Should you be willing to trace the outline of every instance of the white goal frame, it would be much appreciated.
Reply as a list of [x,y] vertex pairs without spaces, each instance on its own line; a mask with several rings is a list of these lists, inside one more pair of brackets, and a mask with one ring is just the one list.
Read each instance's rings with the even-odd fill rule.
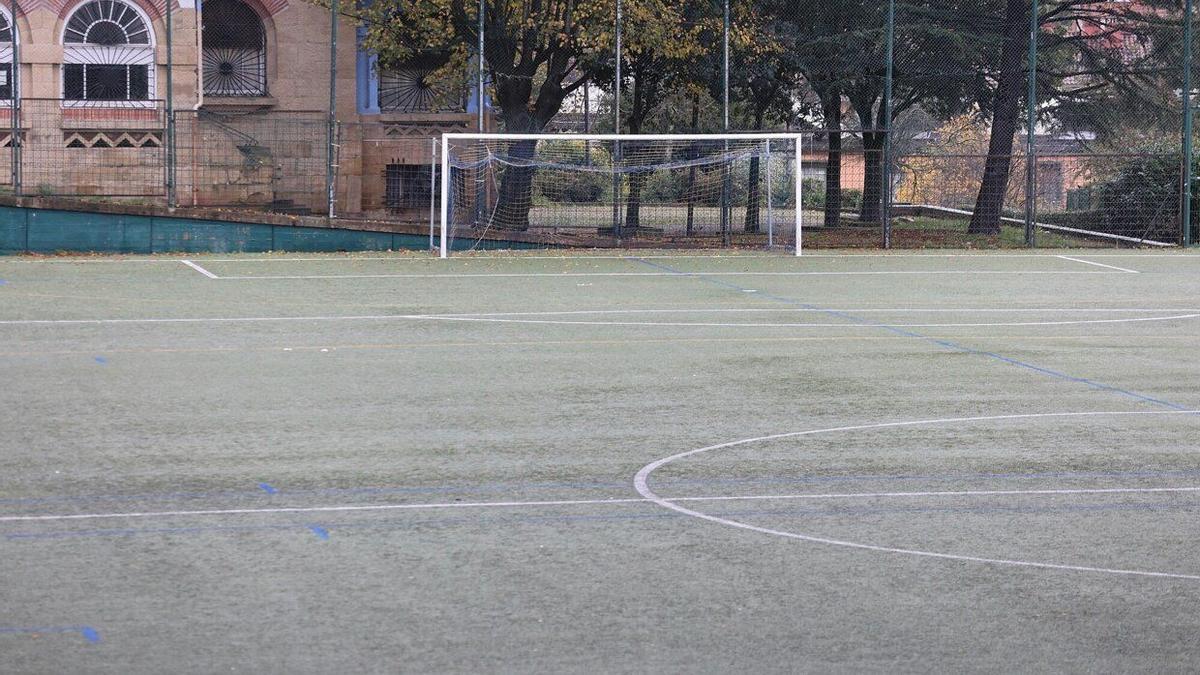
[[803,181],[802,166],[803,133],[687,134],[580,134],[550,133],[530,134],[476,133],[443,133],[441,137],[440,158],[440,241],[439,254],[442,259],[449,256],[449,212],[450,168],[449,145],[452,140],[563,140],[586,141],[615,141],[711,140],[789,140],[794,142],[795,238],[794,254],[800,257],[802,249],[803,216],[802,211],[802,185]]

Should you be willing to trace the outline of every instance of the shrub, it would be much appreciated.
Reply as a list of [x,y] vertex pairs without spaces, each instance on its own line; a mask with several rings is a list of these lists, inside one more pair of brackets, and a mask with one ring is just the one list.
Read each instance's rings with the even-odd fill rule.
[[[1180,199],[1180,165],[1178,156],[1166,154],[1133,157],[1109,179],[1095,187],[1098,218],[1095,229],[1111,233],[1170,241],[1178,237],[1178,207]],[[1194,195],[1192,201],[1193,214],[1200,205],[1200,195]]]
[[[805,210],[819,210],[824,208],[826,203],[826,197],[825,193],[826,181],[818,179],[804,179],[802,184],[803,194],[803,202]],[[863,195],[862,190],[843,188],[841,192],[841,210],[846,211],[853,211],[861,208]],[[786,193],[788,198],[785,205],[790,206],[792,202],[790,190]]]
[[599,201],[606,188],[604,184],[607,177],[605,174],[586,171],[539,171],[535,179],[535,202],[539,196],[547,202],[592,203]]

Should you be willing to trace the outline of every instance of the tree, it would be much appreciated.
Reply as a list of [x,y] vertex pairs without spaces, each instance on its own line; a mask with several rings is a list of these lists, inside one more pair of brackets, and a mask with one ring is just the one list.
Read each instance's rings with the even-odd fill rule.
[[[689,87],[695,74],[694,65],[703,53],[699,43],[706,26],[701,21],[704,8],[699,2],[677,0],[671,3],[647,2],[640,1],[624,4],[623,33],[633,38],[623,42],[622,56],[622,131],[635,134],[642,132],[646,122],[672,94]],[[640,211],[643,191],[651,172],[647,170],[634,170],[629,173],[625,213],[625,228],[632,231],[640,227]],[[616,75],[615,53],[597,66],[595,77],[600,87],[613,94]],[[643,157],[648,163],[656,158],[644,156],[653,146],[644,142],[625,142],[622,149],[634,158]]]
[[[491,90],[505,132],[540,133],[561,108],[565,98],[591,80],[601,61],[599,56],[612,50],[614,9],[608,0],[488,0],[484,17],[483,53]],[[378,54],[381,67],[397,64],[425,51],[450,54],[445,66],[432,76],[445,79],[461,78],[478,42],[478,4],[464,0],[378,0],[357,10],[366,27],[365,46]],[[534,166],[510,166],[502,175],[498,198],[505,207],[496,209],[497,228],[528,229]],[[509,152],[520,159],[532,159],[536,147],[533,141],[516,142]]]
[[[982,65],[992,58],[996,44],[988,31],[996,0],[915,0],[897,4],[894,34],[893,77],[890,119],[884,109],[886,82],[886,17],[882,17],[880,38],[868,43],[867,50],[874,46],[860,76],[847,87],[846,95],[856,113],[862,133],[864,160],[863,198],[858,219],[864,222],[881,222],[884,191],[885,162],[884,153],[888,133],[895,133],[897,123],[904,115],[920,110],[944,121],[977,109],[987,85],[980,73]],[[893,138],[893,147],[901,139]]]
[[987,157],[976,203],[968,228],[970,234],[999,234],[1001,216],[1010,173],[1013,142],[1017,124],[1017,116],[1024,77],[1024,56],[1029,44],[1029,23],[1032,6],[1029,0],[1006,0],[1003,28],[1003,44],[1000,55],[999,69],[992,106],[992,123]]
[[1162,127],[1176,88],[1172,75],[1178,71],[1178,19],[1171,16],[1174,5],[1164,0],[1135,3],[1099,3],[1089,0],[1060,0],[1050,3],[1038,18],[1038,43],[1037,102],[1023,101],[1028,68],[1025,57],[1029,44],[1030,4],[1028,0],[1006,0],[1003,24],[999,30],[1003,40],[1001,52],[991,71],[996,84],[987,109],[992,121],[987,162],[969,229],[971,233],[998,234],[1011,167],[1013,147],[1021,105],[1041,105],[1038,114],[1044,122],[1070,131],[1109,134],[1128,124],[1113,111],[1138,112],[1138,127]]
[[805,85],[812,89],[820,103],[821,123],[827,140],[827,157],[824,202],[824,222],[828,225],[840,224],[842,204],[841,182],[843,121],[843,94],[846,87],[862,72],[858,61],[865,46],[862,40],[856,38],[857,26],[861,24],[863,7],[860,3],[835,0],[809,0],[796,5],[784,1],[772,7],[777,17],[790,24],[792,40],[788,47]]
[[[732,6],[730,86],[732,95],[745,102],[742,107],[749,129],[761,132],[769,116],[788,119],[792,111],[794,94],[799,84],[800,65],[796,52],[792,50],[789,38],[795,26],[790,17],[777,14],[780,7],[770,2],[754,2],[742,0]],[[749,233],[759,232],[762,195],[760,185],[761,161],[757,152],[749,160],[747,200],[743,230]]]
[[982,24],[986,24],[989,4],[998,0],[919,0],[898,4],[895,34],[893,99],[890,119],[886,119],[883,104],[885,91],[887,0],[807,0],[797,5],[787,5],[795,25],[793,49],[805,81],[819,97],[829,146],[825,206],[827,223],[838,223],[841,208],[840,191],[844,103],[849,102],[861,134],[864,156],[863,196],[859,217],[862,222],[879,222],[881,215],[884,170],[883,153],[887,131],[899,117],[919,107],[946,119],[978,106],[980,78],[978,64],[986,60],[989,46]]

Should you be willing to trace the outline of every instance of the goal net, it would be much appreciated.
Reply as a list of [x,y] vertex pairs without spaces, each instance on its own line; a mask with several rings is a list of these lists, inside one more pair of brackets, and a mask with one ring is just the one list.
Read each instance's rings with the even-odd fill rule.
[[615,246],[626,245],[774,247],[799,250],[803,216],[796,206],[800,189],[800,134],[678,135],[444,134],[438,170],[441,188],[441,254],[444,258],[451,250],[504,246]]

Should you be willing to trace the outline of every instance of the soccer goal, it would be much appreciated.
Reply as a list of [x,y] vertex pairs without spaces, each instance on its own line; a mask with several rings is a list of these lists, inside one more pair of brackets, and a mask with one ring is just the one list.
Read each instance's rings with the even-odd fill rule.
[[788,133],[671,135],[513,134],[451,133],[442,135],[437,169],[440,182],[440,255],[445,258],[453,250],[510,245],[523,246],[699,246],[784,249],[800,254],[803,223],[802,209],[801,135]]

